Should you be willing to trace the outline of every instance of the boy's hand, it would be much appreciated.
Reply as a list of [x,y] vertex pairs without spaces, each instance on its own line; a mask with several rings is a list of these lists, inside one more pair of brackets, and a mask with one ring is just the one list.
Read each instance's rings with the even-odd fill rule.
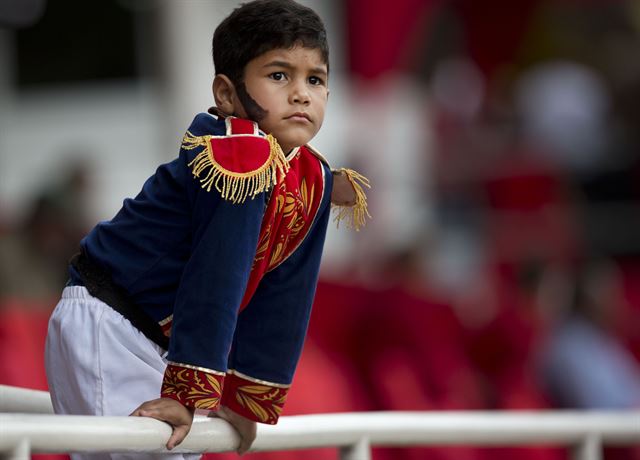
[[210,416],[222,418],[233,426],[239,434],[241,439],[237,452],[240,456],[248,451],[256,437],[257,433],[257,423],[238,414],[225,406],[220,405],[218,411],[210,413]]
[[176,446],[182,442],[189,432],[193,421],[194,410],[184,406],[175,400],[168,398],[160,398],[145,402],[132,412],[130,416],[137,416],[150,417],[168,423],[172,426],[173,432],[166,445],[167,450],[171,450]]
[[354,189],[346,174],[344,172],[338,173],[337,172],[333,174],[333,186],[331,196],[331,203],[340,206],[353,206],[356,202],[356,194]]

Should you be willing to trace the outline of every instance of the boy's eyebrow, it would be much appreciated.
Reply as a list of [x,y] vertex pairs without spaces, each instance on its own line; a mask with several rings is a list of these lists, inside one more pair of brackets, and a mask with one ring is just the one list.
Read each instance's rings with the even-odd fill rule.
[[[294,69],[295,66],[289,62],[285,61],[278,60],[274,60],[264,65],[263,67],[279,67],[289,69]],[[314,73],[326,75],[328,74],[326,69],[322,67],[315,67],[310,70]]]

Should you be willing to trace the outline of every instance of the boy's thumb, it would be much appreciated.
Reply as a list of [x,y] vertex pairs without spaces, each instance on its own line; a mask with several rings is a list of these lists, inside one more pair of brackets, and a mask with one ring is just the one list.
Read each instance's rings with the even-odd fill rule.
[[189,431],[189,427],[182,425],[173,427],[173,431],[165,447],[169,450],[171,450],[181,443],[187,435]]

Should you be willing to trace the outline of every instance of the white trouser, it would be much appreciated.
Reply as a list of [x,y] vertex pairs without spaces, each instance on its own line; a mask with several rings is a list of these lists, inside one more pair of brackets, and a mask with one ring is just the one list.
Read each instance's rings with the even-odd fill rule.
[[[53,313],[49,322],[45,356],[46,372],[55,414],[114,416],[127,416],[142,403],[159,397],[166,362],[161,348],[148,339],[117,312],[101,301],[91,296],[83,286],[65,287],[61,299]],[[73,454],[73,459],[110,460],[138,459],[151,460],[196,460],[200,455],[160,454]]]

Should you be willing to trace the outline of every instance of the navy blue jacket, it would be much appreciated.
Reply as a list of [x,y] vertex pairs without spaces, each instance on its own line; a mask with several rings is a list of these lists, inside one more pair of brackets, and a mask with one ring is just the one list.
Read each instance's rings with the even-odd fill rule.
[[[194,118],[177,159],[159,167],[135,198],[125,199],[122,208],[113,219],[99,223],[80,243],[89,259],[109,272],[114,283],[125,291],[134,303],[164,328],[170,337],[169,362],[161,394],[190,406],[214,410],[221,401],[247,417],[261,422],[276,423],[302,348],[314,296],[330,210],[332,175],[328,166],[309,149],[302,147],[286,156],[286,174],[278,173],[276,182],[239,203],[229,200],[215,187],[203,187],[205,177],[225,159],[220,152],[232,145],[231,155],[245,155],[253,162],[252,151],[241,151],[254,144],[265,152],[269,149],[268,137],[247,120],[225,119],[203,112]],[[197,173],[193,164],[205,160],[205,170]],[[252,170],[239,172],[251,176]],[[216,172],[225,173],[225,167]]]

